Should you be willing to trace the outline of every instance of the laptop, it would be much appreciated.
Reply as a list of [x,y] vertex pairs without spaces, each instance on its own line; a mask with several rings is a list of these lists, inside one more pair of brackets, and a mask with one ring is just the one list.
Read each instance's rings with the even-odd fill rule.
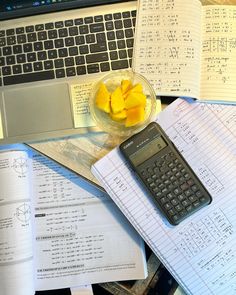
[[111,71],[131,68],[134,38],[134,31],[136,16],[136,1],[113,0],[42,0],[38,1],[22,0],[1,1],[0,6],[0,144],[6,144],[18,142],[29,142],[58,137],[69,136],[87,132],[89,128],[76,128],[75,121],[75,115],[72,104],[71,87],[77,84],[94,82],[102,76]]

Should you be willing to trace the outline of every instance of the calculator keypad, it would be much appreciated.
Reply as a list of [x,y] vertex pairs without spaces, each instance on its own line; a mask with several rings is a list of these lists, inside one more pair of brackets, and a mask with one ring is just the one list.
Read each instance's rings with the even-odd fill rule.
[[177,224],[191,214],[210,202],[209,199],[202,187],[188,167],[178,158],[177,158],[173,152],[169,152],[151,163],[142,168],[141,173],[142,177],[146,183],[159,206],[173,224]]

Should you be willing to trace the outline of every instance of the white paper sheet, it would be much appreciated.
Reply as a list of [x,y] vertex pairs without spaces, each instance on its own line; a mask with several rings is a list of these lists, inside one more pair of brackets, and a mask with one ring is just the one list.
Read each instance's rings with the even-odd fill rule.
[[234,294],[236,290],[236,281],[235,270],[236,258],[235,254],[236,248],[236,235],[235,231],[236,225],[236,205],[234,201],[236,188],[236,126],[235,122],[236,110],[235,106],[211,105],[196,103],[190,103],[179,99],[166,108],[159,116],[159,122],[194,170],[211,194],[213,199],[212,203],[199,211],[175,227],[169,225],[156,208],[154,204],[127,167],[117,149],[114,150],[94,165],[92,171],[125,215],[176,279],[184,288],[188,294],[204,295],[209,294]]
[[120,280],[140,279],[146,277],[146,263],[142,240],[133,229],[105,193],[90,185],[74,174],[52,161],[40,155],[35,155],[33,163],[33,194],[35,198],[35,223],[36,241],[35,245],[36,283],[36,290],[55,289],[86,284]]
[[0,294],[5,295],[34,295],[34,278],[33,259],[32,234],[31,213],[32,215],[29,184],[30,171],[26,152],[20,151],[0,152],[0,287]]

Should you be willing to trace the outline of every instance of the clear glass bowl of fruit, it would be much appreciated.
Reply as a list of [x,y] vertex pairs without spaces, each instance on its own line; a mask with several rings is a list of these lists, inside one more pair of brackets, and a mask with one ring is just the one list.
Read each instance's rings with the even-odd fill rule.
[[103,131],[119,137],[128,137],[140,131],[153,120],[155,119],[156,111],[156,95],[150,83],[141,75],[130,70],[123,70],[110,73],[106,75],[93,86],[89,103],[90,112],[93,119],[98,127]]

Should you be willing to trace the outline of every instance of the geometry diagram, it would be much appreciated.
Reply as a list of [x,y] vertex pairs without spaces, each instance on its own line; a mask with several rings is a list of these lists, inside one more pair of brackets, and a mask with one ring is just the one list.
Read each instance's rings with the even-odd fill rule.
[[30,216],[31,212],[30,207],[29,205],[24,203],[25,204],[20,205],[17,209],[16,207],[16,214],[15,214],[18,220],[24,223],[26,223],[30,220]]
[[17,173],[21,176],[24,176],[27,171],[28,166],[27,164],[27,160],[25,158],[21,157],[20,158],[14,159],[13,166],[13,167],[16,172]]

